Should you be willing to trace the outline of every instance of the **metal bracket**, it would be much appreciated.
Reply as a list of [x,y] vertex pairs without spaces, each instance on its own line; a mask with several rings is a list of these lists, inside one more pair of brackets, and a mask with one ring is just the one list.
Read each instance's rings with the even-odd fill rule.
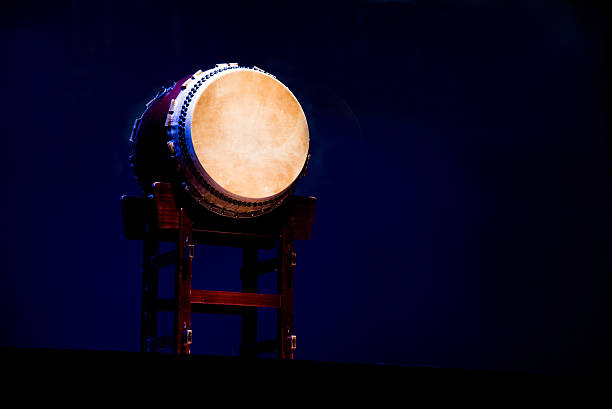
[[296,336],[294,335],[292,335],[288,337],[289,345],[290,343],[290,348],[291,350],[295,350],[296,348]]
[[296,253],[292,251],[288,255],[288,261],[289,267],[295,267],[296,265]]
[[188,241],[185,245],[185,258],[192,259],[194,258],[194,244],[188,243]]
[[185,329],[183,333],[183,343],[184,345],[188,345],[192,344],[192,330],[190,329]]
[[167,144],[169,151],[170,155],[173,157],[175,156],[175,152],[174,143],[172,141],[168,141]]
[[185,89],[189,86],[192,81],[192,78],[191,77],[185,81],[181,86],[181,89]]

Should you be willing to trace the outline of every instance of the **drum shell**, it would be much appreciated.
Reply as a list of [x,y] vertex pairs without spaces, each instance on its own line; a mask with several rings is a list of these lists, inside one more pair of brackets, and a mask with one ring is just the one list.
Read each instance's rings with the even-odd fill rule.
[[139,184],[148,195],[152,192],[154,182],[169,182],[175,184],[179,182],[178,165],[168,144],[169,140],[168,134],[165,124],[171,101],[177,97],[181,90],[181,84],[190,77],[185,77],[168,88],[162,88],[156,97],[149,102],[146,109],[141,118],[136,120],[130,141],[132,145],[132,152],[130,158],[130,163]]

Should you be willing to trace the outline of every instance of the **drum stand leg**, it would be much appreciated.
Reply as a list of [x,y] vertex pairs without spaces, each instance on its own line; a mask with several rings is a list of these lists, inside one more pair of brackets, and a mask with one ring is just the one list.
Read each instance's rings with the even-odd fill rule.
[[[160,255],[159,248],[158,230],[149,219],[146,234],[143,244],[143,274],[140,348],[141,352],[153,352],[172,345],[175,353],[180,354],[189,354],[191,341],[191,299],[190,301],[193,251],[192,225],[190,220],[181,208],[176,250]],[[175,265],[175,295],[172,309],[174,313],[174,330],[172,336],[157,337],[157,330],[159,302],[159,269],[166,265]]]
[[179,218],[179,235],[177,245],[177,259],[175,270],[175,297],[176,303],[174,337],[174,352],[178,354],[189,354],[192,339],[191,320],[191,302],[190,298],[191,294],[192,262],[194,254],[194,249],[192,229],[192,223],[183,208],[181,208]]
[[281,308],[278,312],[278,335],[280,346],[278,357],[282,359],[293,359],[293,353],[296,348],[296,338],[294,334],[294,326],[293,322],[294,308],[294,268],[296,264],[296,255],[294,251],[294,241],[292,233],[288,225],[284,225],[280,238],[279,237],[278,254],[280,267],[278,270],[278,280],[277,278],[278,292],[282,298]]

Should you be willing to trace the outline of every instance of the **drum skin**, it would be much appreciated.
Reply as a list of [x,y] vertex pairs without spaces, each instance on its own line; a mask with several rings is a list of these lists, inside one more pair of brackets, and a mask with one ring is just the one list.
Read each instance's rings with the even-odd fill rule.
[[305,171],[308,162],[309,138],[306,119],[299,103],[290,91],[272,75],[257,68],[240,67],[236,64],[218,64],[215,68],[183,78],[170,87],[161,89],[147,105],[142,117],[136,120],[131,138],[130,164],[139,183],[147,194],[151,194],[153,182],[171,182],[177,191],[185,192],[192,201],[219,215],[236,218],[250,218],[262,215],[279,207],[294,190],[298,179]]

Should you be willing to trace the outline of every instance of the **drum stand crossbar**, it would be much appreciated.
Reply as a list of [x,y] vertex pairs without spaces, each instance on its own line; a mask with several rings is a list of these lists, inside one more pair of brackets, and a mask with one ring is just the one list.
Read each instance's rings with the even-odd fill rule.
[[[245,220],[237,220],[215,215],[203,215],[192,222],[187,209],[177,206],[171,184],[156,182],[153,186],[153,195],[148,197],[126,196],[121,197],[124,230],[127,239],[143,240],[143,270],[140,348],[142,352],[153,352],[171,346],[176,354],[189,354],[192,341],[191,312],[240,315],[242,320],[240,355],[250,357],[276,351],[280,359],[292,359],[296,344],[293,321],[294,270],[296,263],[294,244],[295,239],[309,239],[311,231],[316,199],[311,197],[292,196],[281,206],[269,214]],[[242,282],[242,292],[199,290],[191,289],[192,266],[195,244],[231,246],[242,248],[242,265],[240,274]],[[257,342],[257,308],[273,308],[278,310],[277,339]],[[175,273],[174,299],[159,299],[159,268],[173,265]],[[258,294],[258,276],[274,271],[278,272],[277,294]],[[174,311],[174,329],[172,336],[157,336],[158,311]],[[274,248],[276,244],[277,256],[269,260],[258,261],[258,249]],[[160,255],[160,242],[176,242],[176,249]]]

